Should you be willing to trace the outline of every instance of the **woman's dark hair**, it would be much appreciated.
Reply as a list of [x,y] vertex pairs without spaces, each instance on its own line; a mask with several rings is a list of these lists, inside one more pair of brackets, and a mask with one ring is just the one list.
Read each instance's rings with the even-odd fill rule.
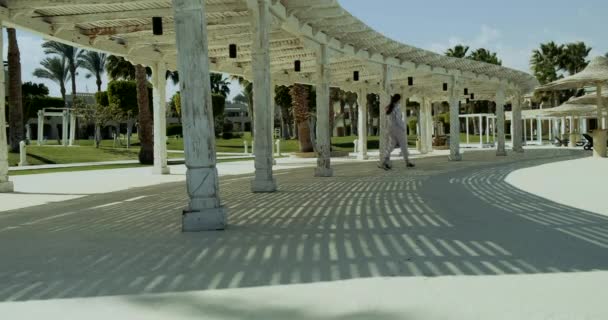
[[396,105],[401,99],[401,98],[400,94],[396,94],[391,97],[391,101],[389,105],[386,108],[386,113],[387,115],[391,113],[394,109]]

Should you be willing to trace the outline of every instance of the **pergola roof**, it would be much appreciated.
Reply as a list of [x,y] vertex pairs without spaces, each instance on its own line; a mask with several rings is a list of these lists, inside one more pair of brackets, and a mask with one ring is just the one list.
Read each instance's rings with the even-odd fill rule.
[[[531,75],[513,69],[465,59],[452,58],[397,42],[377,32],[342,8],[336,0],[267,0],[271,3],[272,25],[270,37],[271,69],[273,81],[279,84],[313,83],[316,70],[316,52],[322,44],[330,48],[331,85],[351,89],[364,86],[373,90],[379,89],[383,78],[384,65],[391,67],[390,80],[394,90],[409,89],[414,94],[438,98],[447,97],[441,85],[453,76],[460,77],[460,87],[466,87],[480,99],[493,99],[498,87],[504,86],[508,94],[528,92],[538,84]],[[0,0],[0,12],[5,25],[25,29],[42,34],[46,38],[121,56],[136,63],[148,64],[164,60],[170,69],[176,69],[176,51],[172,4],[170,0],[30,0]],[[251,50],[252,34],[250,9],[256,2],[251,0],[206,0],[210,62],[212,70],[251,78]],[[152,35],[152,16],[163,17],[164,34],[159,36]],[[238,55],[235,60],[228,57],[228,44],[238,44]],[[302,72],[293,71],[294,60],[301,60]],[[360,71],[360,82],[353,81],[353,71]],[[414,77],[414,87],[407,88],[407,77]]]

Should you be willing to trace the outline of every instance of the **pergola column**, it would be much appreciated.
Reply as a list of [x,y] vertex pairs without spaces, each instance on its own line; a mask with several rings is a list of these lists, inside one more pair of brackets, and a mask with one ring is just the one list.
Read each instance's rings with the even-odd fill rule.
[[205,4],[205,0],[173,0],[178,66],[180,78],[182,121],[183,125],[187,191],[189,198],[189,203],[182,216],[182,227],[184,231],[218,230],[226,227],[226,210],[221,205],[219,194],[219,184],[216,166],[216,158],[212,101],[211,96]]
[[316,81],[316,111],[317,115],[316,136],[317,150],[318,154],[317,165],[315,172],[315,177],[329,177],[333,176],[333,171],[331,167],[331,151],[329,111],[330,98],[329,79],[330,74],[329,61],[329,53],[326,45],[322,44],[317,54]]
[[421,148],[420,153],[424,154],[432,152],[432,130],[433,132],[432,123],[432,99],[428,97],[423,97],[421,101],[420,110],[420,142]]
[[391,70],[389,65],[383,65],[382,78],[381,89],[379,94],[380,98],[379,115],[379,136],[380,134],[379,141],[380,154],[385,151],[388,144],[388,139],[387,116],[385,108],[390,103],[391,95],[390,88]]
[[76,138],[76,115],[72,109],[69,114],[69,146],[73,146]]
[[252,192],[273,192],[277,190],[276,182],[273,176],[273,153],[271,119],[271,75],[270,70],[269,33],[271,25],[269,6],[268,1],[263,0],[251,1],[255,4],[250,9],[252,13],[252,32],[253,36],[252,51],[253,87],[255,134],[254,139],[255,147],[254,151],[255,159],[255,177],[251,185]]
[[542,120],[539,116],[537,119],[537,138],[539,145],[542,145],[542,138],[543,134],[542,125]]
[[[5,73],[0,71],[0,193],[8,193],[14,191],[13,183],[9,181],[8,172],[9,167],[8,160],[8,149],[6,131],[6,126],[5,109],[6,105],[5,98]],[[4,31],[0,26],[0,44],[3,43]],[[3,57],[3,46],[0,46],[0,57]],[[1,20],[0,25],[1,27]]]
[[449,86],[449,94],[450,116],[450,152],[449,161],[462,161],[462,156],[460,152],[460,132],[459,113],[460,109],[459,92],[457,87],[457,80],[455,76],[453,76],[448,84]]
[[480,148],[483,148],[483,120],[482,115],[479,115],[478,119],[479,121],[479,134],[480,140],[479,145],[480,143]]
[[523,145],[523,141],[522,132],[523,134],[521,117],[522,115],[522,97],[520,93],[516,93],[516,94],[513,100],[512,107],[512,130],[511,134],[513,143],[512,146],[514,152],[520,153],[524,153]]
[[44,112],[43,110],[39,110],[37,114],[38,115],[37,130],[37,142],[38,146],[39,146],[43,145],[44,133]]
[[[411,94],[409,90],[403,90],[401,94],[401,106],[402,118],[404,122],[405,126],[404,135],[405,135],[404,139],[407,145],[406,147],[409,150],[409,142],[408,123],[407,106],[408,98],[409,100]],[[409,151],[408,152],[409,155]]]
[[63,110],[62,115],[62,145],[64,146],[68,146],[69,118],[69,114],[68,110]]
[[497,156],[507,156],[505,145],[505,111],[504,113],[505,96],[504,85],[501,84],[497,90],[495,100],[496,106],[497,128],[497,134],[498,138],[497,147]]
[[360,160],[368,160],[367,147],[367,143],[368,139],[367,132],[368,134],[367,121],[367,114],[368,110],[367,101],[367,89],[362,88],[357,92],[358,116],[358,153],[357,158]]
[[153,102],[154,151],[154,159],[153,174],[170,174],[170,169],[167,164],[166,111],[166,66],[164,62],[159,62],[152,66]]

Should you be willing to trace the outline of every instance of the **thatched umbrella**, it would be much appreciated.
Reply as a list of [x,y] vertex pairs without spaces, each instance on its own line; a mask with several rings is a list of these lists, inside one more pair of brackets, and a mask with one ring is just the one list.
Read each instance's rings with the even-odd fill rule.
[[[596,87],[596,101],[595,103],[597,112],[598,122],[602,122],[602,129],[605,129],[605,120],[603,112],[604,108],[604,97],[602,93],[602,87],[608,85],[608,58],[599,56],[593,59],[587,67],[582,71],[576,74],[553,82],[540,87],[535,91],[558,91],[572,89],[578,89],[590,86]],[[606,157],[606,130],[597,130],[596,135],[598,143],[595,149],[597,156]]]

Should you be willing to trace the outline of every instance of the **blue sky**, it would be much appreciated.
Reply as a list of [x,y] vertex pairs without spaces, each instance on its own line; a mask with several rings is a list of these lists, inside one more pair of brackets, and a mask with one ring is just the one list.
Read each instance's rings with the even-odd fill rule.
[[[404,0],[340,0],[341,5],[366,23],[385,35],[402,42],[441,53],[450,47],[460,43],[468,45],[473,49],[483,47],[497,52],[504,65],[524,71],[529,71],[529,59],[532,50],[538,47],[541,42],[555,41],[561,43],[576,41],[584,41],[593,48],[592,56],[605,54],[608,50],[608,0],[584,0],[579,2],[562,0],[512,0],[508,1],[452,0],[416,1]],[[52,95],[59,96],[59,89],[56,84],[34,78],[31,74],[45,55],[40,47],[43,41],[39,36],[19,31],[19,42],[22,53],[23,81],[44,82],[50,89]],[[80,72],[78,92],[92,92],[96,90],[94,79],[84,79],[85,70]],[[241,90],[235,83],[232,87],[232,97]],[[169,97],[177,89],[169,84],[167,91]]]

